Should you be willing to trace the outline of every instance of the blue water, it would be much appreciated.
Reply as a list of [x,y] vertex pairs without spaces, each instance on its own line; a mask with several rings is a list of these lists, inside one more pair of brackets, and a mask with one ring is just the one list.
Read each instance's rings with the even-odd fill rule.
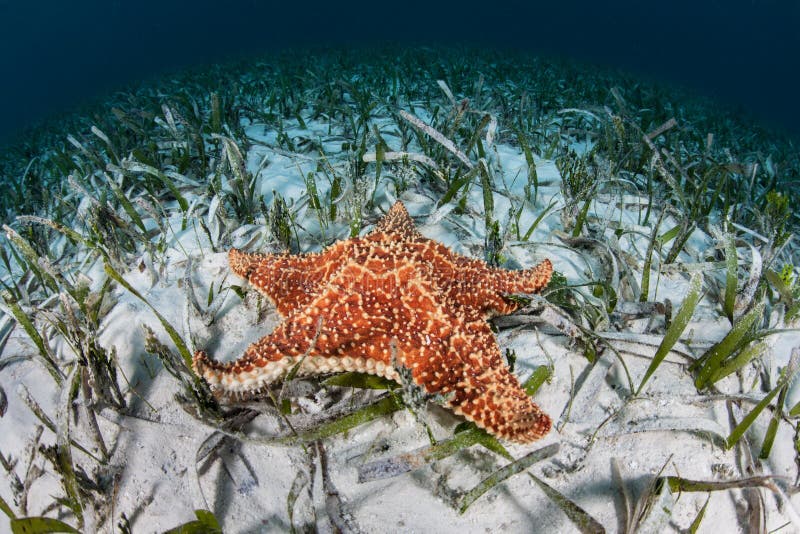
[[624,1],[608,2],[568,0],[544,2],[504,1],[463,2],[408,1],[386,2],[371,1],[343,2],[230,0],[224,1],[147,0],[127,1],[0,0],[0,143],[39,120],[140,80],[155,77],[174,69],[285,48],[323,45],[346,46],[379,44],[466,44],[561,56],[630,71],[653,80],[676,83],[744,111],[769,126],[788,131],[800,139],[800,109],[796,99],[800,64],[800,2],[789,0],[716,0]]

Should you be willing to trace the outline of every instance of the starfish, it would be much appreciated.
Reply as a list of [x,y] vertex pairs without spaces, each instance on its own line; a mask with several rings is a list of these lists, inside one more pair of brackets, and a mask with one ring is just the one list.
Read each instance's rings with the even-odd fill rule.
[[232,248],[229,253],[230,268],[271,300],[284,321],[270,334],[249,346],[240,359],[226,364],[215,361],[199,350],[194,357],[194,371],[208,382],[215,394],[233,396],[256,392],[283,378],[299,362],[298,376],[348,371],[367,373],[400,381],[402,372],[429,395],[439,395],[444,405],[497,437],[522,444],[541,438],[551,429],[551,419],[531,400],[504,362],[494,334],[486,319],[515,312],[521,305],[507,294],[540,292],[548,283],[553,271],[549,259],[530,269],[513,271],[490,267],[483,261],[456,254],[442,244],[421,236],[401,201],[396,203],[367,236],[337,242],[320,253],[297,254],[248,254]]

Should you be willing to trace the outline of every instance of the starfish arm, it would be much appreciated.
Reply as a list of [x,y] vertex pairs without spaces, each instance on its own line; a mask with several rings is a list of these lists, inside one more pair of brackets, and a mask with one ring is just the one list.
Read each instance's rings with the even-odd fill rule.
[[457,256],[454,267],[440,267],[441,283],[451,298],[466,309],[477,311],[482,318],[509,314],[520,308],[520,302],[507,298],[507,294],[522,293],[530,294],[540,292],[549,282],[553,271],[551,262],[546,259],[531,269],[512,271],[488,267],[483,261]]
[[541,292],[550,281],[553,271],[552,264],[549,259],[545,259],[533,268],[516,271],[494,268],[489,268],[488,284],[495,297],[487,300],[483,312],[490,316],[505,315],[516,311],[522,304],[518,301],[509,299],[506,295],[519,293],[532,294]]
[[545,259],[533,268],[517,271],[513,271],[497,268],[491,268],[489,275],[490,283],[495,291],[506,293],[538,293],[547,286],[552,276],[553,270],[552,264],[549,259]]
[[468,323],[450,338],[449,352],[443,359],[447,365],[439,365],[439,381],[435,384],[447,397],[449,406],[457,413],[497,436],[518,443],[527,443],[541,438],[549,432],[552,424],[550,419],[532,400],[521,387],[517,378],[509,370],[503,361],[493,333],[485,321],[479,320]]
[[528,396],[503,361],[493,333],[485,319],[470,320],[465,313],[448,312],[450,303],[436,298],[435,286],[421,270],[413,269],[413,279],[401,280],[399,295],[402,323],[408,325],[399,338],[402,355],[400,363],[411,370],[412,380],[430,394],[442,394],[452,409],[497,436],[516,442],[526,443],[540,438],[548,432],[552,422]]
[[416,230],[414,223],[403,204],[400,202],[396,202],[382,219],[378,223],[370,235],[372,239],[380,239],[380,234],[393,235],[404,240],[409,240],[424,239],[420,233]]
[[363,372],[395,378],[396,374],[391,364],[392,329],[396,329],[397,325],[386,306],[389,298],[384,291],[393,291],[397,286],[394,280],[382,279],[361,265],[349,263],[303,308],[292,313],[270,334],[249,346],[242,357],[235,361],[226,363],[213,361],[202,351],[195,354],[194,363],[195,371],[206,379],[214,390],[222,394],[238,394],[259,390],[283,377],[300,361],[299,375],[349,371]]
[[261,293],[269,298],[281,316],[286,317],[294,310],[307,306],[313,298],[336,270],[341,267],[340,262],[331,261],[335,258],[341,256],[344,242],[340,242],[323,252],[301,255],[291,255],[287,253],[273,254],[253,254],[234,249],[229,250],[229,261],[232,271],[239,276],[247,280]]

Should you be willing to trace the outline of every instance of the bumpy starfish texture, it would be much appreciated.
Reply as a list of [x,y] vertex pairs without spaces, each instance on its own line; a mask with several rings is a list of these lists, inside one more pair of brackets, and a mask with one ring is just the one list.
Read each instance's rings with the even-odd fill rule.
[[549,283],[553,267],[548,259],[531,269],[512,271],[489,267],[485,262],[456,254],[440,243],[421,236],[402,203],[398,202],[367,236],[338,242],[322,252],[311,254],[249,254],[233,249],[229,252],[230,268],[271,300],[284,320],[273,332],[250,346],[239,360],[228,363],[213,362],[202,350],[194,355],[194,368],[218,394],[234,396],[259,390],[284,377],[300,361],[298,375],[356,371],[398,380],[400,366],[408,370],[413,382],[429,394],[440,394],[446,406],[500,438],[523,444],[540,438],[551,429],[551,420],[525,393],[515,376],[508,370],[487,319],[516,311],[521,304],[505,295],[538,292]]

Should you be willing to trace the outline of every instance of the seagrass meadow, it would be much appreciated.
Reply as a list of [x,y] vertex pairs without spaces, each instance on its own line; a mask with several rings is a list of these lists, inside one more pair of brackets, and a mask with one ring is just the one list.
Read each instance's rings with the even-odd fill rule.
[[[0,248],[0,464],[0,505],[12,532],[140,532],[371,531],[684,532],[710,531],[791,532],[799,530],[800,392],[796,378],[800,357],[797,215],[800,153],[794,140],[683,90],[584,65],[488,49],[411,49],[299,51],[171,73],[35,127],[0,153],[2,244]],[[260,394],[220,400],[191,369],[193,352],[208,348],[221,360],[232,360],[281,321],[274,307],[228,268],[227,251],[305,253],[369,232],[397,200],[403,201],[419,232],[461,254],[517,271],[549,258],[556,273],[540,295],[514,294],[521,310],[490,320],[502,356],[529,396],[553,419],[553,429],[542,439],[523,446],[498,439],[449,411],[409,382],[356,373],[299,377],[296,366]]]

